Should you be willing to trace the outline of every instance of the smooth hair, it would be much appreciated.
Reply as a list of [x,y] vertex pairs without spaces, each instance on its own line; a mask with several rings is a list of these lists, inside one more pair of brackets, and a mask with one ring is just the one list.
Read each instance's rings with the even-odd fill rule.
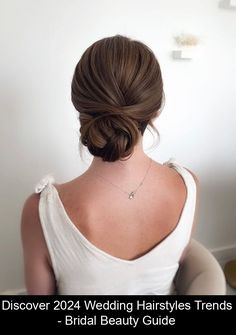
[[158,133],[152,122],[161,109],[164,97],[162,76],[159,64],[154,54],[150,48],[141,42],[119,35],[104,38],[97,41],[87,48],[81,57],[74,71],[71,88],[71,96],[72,102],[75,108],[79,113],[80,129],[80,142],[87,147],[90,153],[94,156],[101,157],[103,161],[113,162],[117,160],[123,160],[132,154],[134,147],[137,143],[140,136],[144,134],[145,129],[149,125]]

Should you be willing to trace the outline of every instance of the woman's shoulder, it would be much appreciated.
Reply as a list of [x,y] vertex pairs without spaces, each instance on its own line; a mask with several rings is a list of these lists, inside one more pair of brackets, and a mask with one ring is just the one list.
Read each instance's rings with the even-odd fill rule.
[[189,190],[196,190],[196,197],[198,197],[199,191],[199,180],[195,173],[175,158],[171,158],[162,164],[164,173],[164,177],[166,181],[166,185],[169,190],[170,197],[172,198],[175,203],[177,199],[181,203],[185,203]]
[[51,175],[45,175],[39,179],[39,181],[35,184],[33,193],[30,194],[24,201],[21,214],[21,222],[23,230],[27,230],[36,229],[37,226],[39,226],[40,218],[39,220],[39,215],[38,211],[41,194],[47,187],[55,181],[54,177]]
[[39,213],[38,207],[39,208],[40,195],[34,192],[28,196],[24,202],[21,213],[21,235],[23,243],[28,245],[33,238],[35,244],[38,239],[38,236],[42,235],[40,220]]
[[199,184],[199,180],[195,173],[191,170],[177,161],[175,158],[170,158],[169,160],[163,163],[163,167],[164,166],[168,168],[173,168],[171,169],[174,170],[176,169],[173,169],[174,168],[176,167],[178,171],[183,171],[188,173],[192,176],[194,180],[197,185]]

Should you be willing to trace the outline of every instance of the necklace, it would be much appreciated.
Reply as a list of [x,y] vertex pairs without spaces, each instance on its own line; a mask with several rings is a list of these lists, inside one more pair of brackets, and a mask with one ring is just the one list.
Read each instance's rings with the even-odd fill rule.
[[143,178],[136,188],[133,190],[129,192],[125,190],[104,178],[104,177],[97,173],[95,174],[106,182],[112,185],[121,191],[126,194],[128,194],[128,199],[130,200],[134,199],[135,195],[140,187],[142,186],[149,171],[151,166],[152,160],[150,157],[150,161],[147,169],[145,174]]

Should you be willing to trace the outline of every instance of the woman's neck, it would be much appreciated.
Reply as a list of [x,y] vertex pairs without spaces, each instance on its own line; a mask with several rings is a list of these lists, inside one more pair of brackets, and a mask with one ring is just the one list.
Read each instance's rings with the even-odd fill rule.
[[143,167],[145,167],[150,159],[144,152],[143,147],[143,138],[141,135],[140,138],[138,142],[134,148],[132,155],[129,158],[125,160],[118,160],[114,162],[107,162],[102,160],[102,158],[98,157],[94,157],[92,162],[88,170],[86,171],[91,172],[101,173],[105,175],[110,173],[110,172],[115,173],[113,174],[118,173],[127,174],[131,172],[133,173],[139,169],[143,170]]

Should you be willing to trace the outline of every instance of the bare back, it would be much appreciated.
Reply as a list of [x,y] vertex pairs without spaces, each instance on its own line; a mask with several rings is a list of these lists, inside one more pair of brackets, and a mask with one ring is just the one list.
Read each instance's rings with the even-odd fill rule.
[[113,256],[123,259],[131,260],[137,258],[146,253],[162,241],[174,230],[178,223],[186,200],[187,194],[186,187],[184,181],[175,169],[153,162],[152,167],[144,183],[137,193],[135,199],[129,200],[127,196],[111,185],[101,180],[95,175],[85,173],[79,177],[65,184],[55,185],[62,203],[71,221],[88,240],[98,248]]

